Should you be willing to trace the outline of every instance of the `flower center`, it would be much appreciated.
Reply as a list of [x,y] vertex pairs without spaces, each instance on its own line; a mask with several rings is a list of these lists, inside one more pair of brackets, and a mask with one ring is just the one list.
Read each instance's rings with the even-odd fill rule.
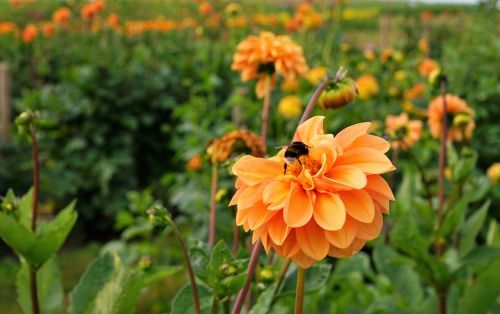
[[317,173],[321,167],[321,162],[318,161],[311,158],[307,155],[302,155],[292,164],[288,164],[287,167],[285,175],[290,175],[299,176],[303,169],[305,169],[309,170],[310,174],[313,175]]

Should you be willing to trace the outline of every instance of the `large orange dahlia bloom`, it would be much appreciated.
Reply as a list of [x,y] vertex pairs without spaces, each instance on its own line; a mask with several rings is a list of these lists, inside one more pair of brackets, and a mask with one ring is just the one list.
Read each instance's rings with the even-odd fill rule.
[[270,32],[261,32],[259,36],[251,35],[239,44],[233,57],[233,61],[231,66],[232,70],[241,71],[241,81],[247,81],[255,78],[259,79],[256,89],[257,97],[263,97],[265,88],[264,84],[266,75],[271,75],[274,83],[277,74],[281,75],[286,79],[293,79],[307,74],[308,67],[304,57],[302,48],[298,45],[289,37],[285,35],[278,36]]
[[236,184],[237,190],[229,205],[237,205],[236,223],[247,231],[253,231],[253,243],[260,239],[267,253],[272,247],[277,254],[286,259],[291,259],[301,267],[307,268],[328,255],[334,257],[348,257],[358,252],[368,240],[378,237],[382,227],[382,213],[389,212],[389,201],[394,200],[393,194],[388,184],[380,175],[396,169],[385,155],[391,145],[384,139],[367,133],[370,126],[369,122],[353,125],[343,130],[335,136],[323,132],[323,116],[316,116],[303,123],[297,130],[293,141],[301,141],[309,147],[309,153],[301,157],[284,172],[285,155],[286,147],[275,156],[268,159],[244,156],[236,162],[232,170],[237,177]]
[[[447,114],[448,136],[448,140],[453,141],[461,141],[465,139],[471,139],[475,124],[472,118],[474,115],[474,110],[468,106],[467,102],[459,97],[451,94],[446,94],[445,98],[446,102]],[[428,108],[428,122],[432,136],[436,138],[440,138],[442,131],[443,103],[443,96],[438,96],[431,101]],[[470,118],[461,122],[456,119],[460,115],[464,115]]]

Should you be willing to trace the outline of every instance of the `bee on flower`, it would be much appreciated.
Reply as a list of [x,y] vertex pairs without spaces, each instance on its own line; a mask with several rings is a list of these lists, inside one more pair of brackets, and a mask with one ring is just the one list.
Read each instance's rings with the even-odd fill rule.
[[380,175],[396,169],[385,155],[391,145],[384,139],[367,133],[371,123],[360,123],[344,129],[335,136],[323,133],[323,117],[317,116],[308,120],[299,126],[291,144],[284,147],[274,156],[268,159],[244,156],[233,166],[232,171],[237,177],[235,185],[237,190],[229,205],[237,205],[236,223],[247,231],[253,231],[252,242],[260,239],[267,253],[271,248],[281,257],[292,260],[302,268],[308,268],[316,261],[321,260],[327,256],[338,257],[348,257],[357,253],[366,242],[377,237],[382,229],[382,213],[389,212],[389,202],[395,199],[388,184]]

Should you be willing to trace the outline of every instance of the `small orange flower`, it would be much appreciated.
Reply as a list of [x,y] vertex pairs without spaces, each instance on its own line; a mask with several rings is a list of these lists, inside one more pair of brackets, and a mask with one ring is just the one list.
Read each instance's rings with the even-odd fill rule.
[[70,9],[66,7],[62,7],[55,11],[52,16],[52,20],[56,23],[64,27],[65,27],[68,25],[70,17],[71,17],[71,13]]
[[280,256],[286,259],[291,259],[302,268],[307,268],[328,255],[334,257],[349,257],[361,250],[366,241],[376,238],[380,233],[382,226],[382,213],[389,212],[389,201],[394,200],[393,194],[388,183],[379,175],[396,169],[385,155],[391,145],[381,138],[366,133],[371,123],[362,123],[351,126],[343,130],[335,136],[323,132],[323,117],[317,116],[306,121],[298,128],[293,140],[304,143],[308,148],[308,153],[299,157],[300,163],[296,160],[284,169],[286,147],[275,156],[267,159],[244,156],[236,162],[232,169],[233,174],[237,176],[236,183],[237,190],[229,205],[237,205],[236,223],[246,231],[253,230],[252,241],[260,239],[267,253],[272,248]]
[[423,38],[418,41],[418,47],[421,52],[425,54],[429,52],[430,51],[430,47],[429,43],[427,39],[426,39]]
[[44,24],[42,27],[42,31],[45,37],[49,37],[53,36],[56,30],[54,24],[49,22],[49,23]]
[[377,80],[374,76],[370,75],[364,75],[360,77],[355,81],[355,82],[358,88],[359,96],[361,99],[366,100],[374,96],[378,93],[379,88]]
[[418,70],[421,75],[425,77],[429,76],[434,70],[439,69],[439,64],[434,60],[429,58],[425,58],[420,65]]
[[315,67],[308,71],[307,75],[306,76],[307,81],[313,85],[316,85],[320,83],[325,77],[328,71],[328,68],[324,67]]
[[302,48],[290,39],[290,37],[284,35],[278,36],[270,32],[261,32],[259,36],[251,35],[239,44],[236,52],[233,57],[233,61],[231,66],[232,70],[241,71],[241,81],[247,81],[255,78],[259,79],[256,89],[259,97],[263,97],[262,89],[265,81],[265,76],[270,75],[275,80],[277,74],[281,75],[286,79],[294,79],[299,76],[304,76],[307,72],[308,68],[303,53]]
[[13,23],[8,21],[3,21],[5,22],[0,22],[0,35],[2,34],[13,33],[17,34],[18,32],[19,31],[17,26]]
[[28,24],[25,28],[22,35],[22,41],[25,43],[29,43],[33,41],[37,36],[38,34],[38,30],[36,26],[32,24]]
[[283,80],[281,84],[281,88],[283,91],[291,93],[292,92],[296,92],[299,88],[300,85],[298,80],[296,79],[290,79],[286,80]]
[[295,95],[290,95],[281,99],[278,106],[278,110],[284,117],[288,118],[292,118],[297,116],[301,113],[302,109],[302,103],[301,98]]
[[487,175],[494,184],[498,182],[500,182],[500,163],[497,162],[490,166],[487,171]]
[[[463,141],[463,140],[471,139],[475,124],[472,118],[474,115],[474,110],[469,107],[466,101],[455,95],[448,94],[445,96],[447,112],[448,138],[451,141]],[[442,129],[443,107],[443,96],[438,96],[431,101],[428,108],[428,122],[432,136],[438,139],[441,135]],[[458,119],[462,121],[456,122],[456,117],[465,115],[469,119]]]
[[118,14],[114,13],[112,13],[107,17],[106,22],[110,27],[115,29],[119,27],[120,25],[120,19]]
[[104,7],[104,1],[101,1],[98,0],[91,2],[84,5],[81,10],[81,15],[83,19],[87,20],[91,20],[97,16]]
[[393,116],[391,115],[387,116],[385,121],[386,127],[386,132],[393,140],[391,145],[395,148],[399,147],[403,149],[407,149],[413,146],[420,138],[422,131],[422,121],[418,120],[409,120],[407,113],[403,113],[398,116]]
[[203,2],[199,4],[198,9],[199,13],[204,16],[206,16],[213,12],[213,8],[211,4],[209,2],[205,1],[203,1]]
[[197,170],[201,168],[202,163],[202,159],[200,155],[195,155],[189,160],[186,166],[188,169],[193,170]]
[[416,83],[416,84],[412,86],[409,90],[405,91],[404,95],[405,99],[409,100],[413,100],[422,97],[425,91],[426,87],[424,83]]
[[210,156],[213,163],[226,161],[236,150],[242,149],[247,151],[250,150],[252,156],[261,157],[265,155],[265,147],[260,136],[246,130],[235,130],[225,135],[218,139],[212,141],[207,149],[207,152]]

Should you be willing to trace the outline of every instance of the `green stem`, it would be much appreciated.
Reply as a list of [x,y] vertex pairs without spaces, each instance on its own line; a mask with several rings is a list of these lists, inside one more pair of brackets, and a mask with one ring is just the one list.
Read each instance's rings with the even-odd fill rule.
[[305,270],[299,266],[298,265],[297,280],[296,290],[295,307],[295,314],[302,314],[303,312],[303,308],[304,288]]
[[276,295],[278,292],[284,279],[287,272],[291,263],[291,260],[287,260],[280,270],[277,281],[276,286],[274,291],[274,295]]
[[325,78],[318,86],[311,97],[307,105],[299,122],[299,126],[309,118],[315,106],[317,101],[324,89],[325,89],[332,79],[333,78],[329,75],[328,74]]
[[430,182],[427,177],[425,171],[423,167],[415,156],[410,149],[407,150],[409,156],[412,160],[416,166],[420,174],[421,179],[426,195],[426,196],[430,210],[431,209],[433,208],[432,201],[432,194],[430,190]]
[[214,162],[212,165],[211,184],[210,216],[209,223],[209,241],[208,241],[210,246],[215,246],[216,221],[216,198],[215,198],[217,190],[218,178],[218,163]]
[[181,233],[174,222],[172,218],[167,217],[167,221],[171,226],[173,230],[177,240],[181,248],[183,254],[185,266],[188,272],[189,278],[191,285],[195,308],[195,314],[201,314],[201,310],[197,286],[194,274],[186,246]]
[[211,314],[217,314],[218,312],[219,299],[215,296],[214,297],[211,310]]
[[271,76],[266,74],[265,81],[264,102],[263,106],[262,115],[261,136],[262,142],[264,143],[264,147],[267,147],[267,138],[269,123],[270,100],[271,86]]
[[[35,128],[31,126],[32,149],[33,163],[34,167],[33,178],[33,197],[32,206],[31,229],[34,234],[36,229],[38,211],[39,179],[39,156],[37,140]],[[34,267],[30,266],[30,290],[32,309],[32,314],[40,314],[40,309],[37,287],[37,271]]]

